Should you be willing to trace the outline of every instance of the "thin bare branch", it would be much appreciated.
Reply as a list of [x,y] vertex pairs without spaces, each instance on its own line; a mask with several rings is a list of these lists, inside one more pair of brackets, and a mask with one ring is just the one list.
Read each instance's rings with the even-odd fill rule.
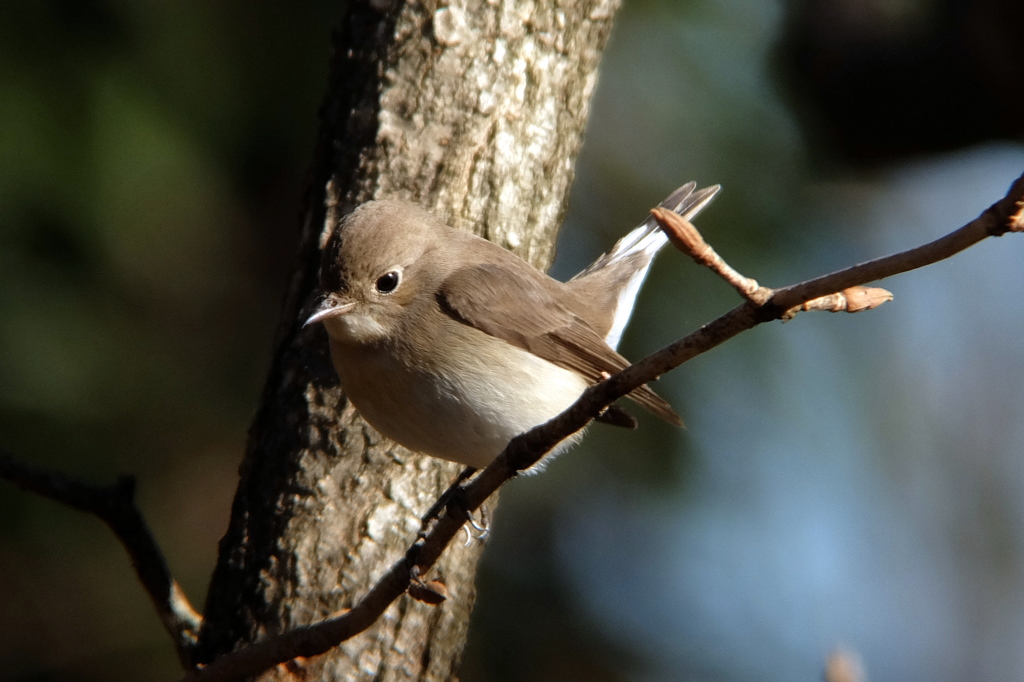
[[660,208],[651,209],[651,213],[674,246],[681,252],[689,256],[698,264],[708,268],[737,290],[743,298],[757,304],[764,303],[772,293],[770,289],[762,286],[754,279],[744,276],[729,265],[704,239],[695,226],[677,213]]
[[108,526],[127,551],[137,574],[157,610],[166,629],[171,636],[182,665],[187,669],[193,666],[191,654],[203,619],[192,607],[181,589],[170,573],[164,558],[134,501],[135,480],[129,476],[120,477],[112,486],[100,486],[83,483],[64,474],[23,463],[4,453],[0,453],[0,477],[8,480],[24,490],[38,494],[70,507],[96,516]]
[[998,237],[1010,232],[1024,232],[1024,205],[1024,174],[1013,183],[1005,197],[982,213],[978,218],[942,238],[916,248],[854,266],[831,274],[777,290],[769,305],[788,309],[810,299],[912,270],[946,259],[989,237]]
[[[586,390],[579,400],[562,414],[513,439],[502,454],[470,481],[462,482],[440,516],[409,550],[351,610],[319,623],[272,636],[231,653],[184,677],[186,682],[239,680],[294,658],[318,655],[369,627],[395,599],[407,590],[414,578],[426,574],[466,521],[466,513],[474,511],[508,479],[533,465],[560,442],[585,426],[611,403],[651,380],[761,323],[781,319],[811,301],[942,260],[990,236],[999,236],[1009,231],[1023,231],[1024,175],[1020,176],[1005,197],[962,228],[929,244],[771,292],[769,298],[760,304],[750,300],[690,334]],[[869,294],[869,301],[885,295]]]
[[[740,273],[729,265],[704,239],[696,227],[676,213],[655,207],[651,213],[677,249],[689,256],[697,263],[711,270],[739,292],[742,297],[757,305],[764,304],[774,295],[775,291]],[[781,317],[787,321],[802,311],[818,311],[854,313],[872,309],[893,299],[892,293],[882,288],[854,286],[838,292],[816,298],[787,310]]]

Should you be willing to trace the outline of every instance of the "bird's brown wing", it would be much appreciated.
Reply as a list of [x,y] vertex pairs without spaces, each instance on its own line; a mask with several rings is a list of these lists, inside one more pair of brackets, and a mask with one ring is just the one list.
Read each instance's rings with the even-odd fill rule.
[[[441,310],[459,322],[469,325],[566,369],[577,372],[592,382],[600,381],[603,372],[614,373],[627,367],[630,363],[607,345],[597,332],[575,315],[560,301],[559,282],[545,280],[543,275],[522,277],[520,273],[495,265],[485,264],[459,269],[444,280],[436,296]],[[659,418],[676,425],[682,425],[682,421],[668,403],[645,384],[629,394],[630,398]],[[510,291],[516,297],[515,304],[509,304]]]

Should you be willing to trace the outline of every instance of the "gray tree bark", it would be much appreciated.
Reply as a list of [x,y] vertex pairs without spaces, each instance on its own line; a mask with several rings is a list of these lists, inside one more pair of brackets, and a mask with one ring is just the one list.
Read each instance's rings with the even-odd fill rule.
[[[351,605],[414,540],[420,516],[457,473],[459,467],[398,448],[365,425],[338,387],[321,328],[301,329],[300,312],[313,295],[321,245],[343,215],[364,200],[386,197],[418,201],[460,229],[473,230],[515,251],[540,268],[549,265],[581,142],[600,56],[619,0],[455,0],[449,4],[353,0],[334,39],[331,76],[321,113],[321,129],[302,221],[301,243],[280,323],[274,361],[250,435],[228,531],[223,539],[206,606],[199,656],[202,662],[266,635],[314,622]],[[440,606],[428,606],[403,596],[373,628],[325,655],[268,672],[260,679],[375,680],[448,680],[456,676],[475,592],[474,574],[483,543],[450,547],[431,577],[445,581],[451,597]]]

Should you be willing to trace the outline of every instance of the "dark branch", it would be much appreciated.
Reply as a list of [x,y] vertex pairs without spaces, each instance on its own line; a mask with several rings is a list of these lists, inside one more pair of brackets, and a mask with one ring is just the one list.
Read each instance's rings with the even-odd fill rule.
[[428,572],[465,522],[465,511],[474,511],[494,492],[517,473],[533,465],[562,440],[586,426],[610,404],[645,383],[761,323],[783,318],[792,310],[818,298],[942,260],[990,236],[999,236],[1009,231],[1024,231],[1024,174],[1012,186],[1008,194],[979,217],[953,233],[924,246],[770,292],[762,305],[750,300],[703,327],[590,388],[567,411],[513,439],[502,454],[472,480],[459,484],[458,502],[450,502],[435,523],[352,609],[322,622],[272,636],[231,653],[186,676],[185,682],[237,680],[253,676],[275,665],[297,657],[308,657],[322,653],[371,626],[392,602],[406,591],[414,578]]
[[179,586],[171,575],[163,556],[134,501],[135,482],[133,477],[123,475],[112,486],[100,486],[83,483],[61,473],[32,466],[18,461],[4,453],[0,453],[0,477],[8,480],[24,490],[38,494],[78,510],[95,515],[107,525],[126,549],[138,576],[149,595],[174,643],[183,666],[190,669],[193,665],[191,654],[202,619],[193,609]]

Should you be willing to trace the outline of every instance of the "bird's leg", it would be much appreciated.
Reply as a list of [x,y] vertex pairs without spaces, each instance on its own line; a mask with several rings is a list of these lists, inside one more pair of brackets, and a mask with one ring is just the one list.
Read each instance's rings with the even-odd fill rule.
[[[419,534],[420,538],[424,536],[430,526],[447,506],[450,501],[457,500],[457,496],[461,489],[461,485],[478,470],[474,467],[466,467],[456,478],[450,486],[442,494],[427,511],[421,519],[421,528]],[[460,506],[467,517],[471,518],[463,503]]]
[[485,508],[481,507],[479,510],[480,519],[479,523],[472,512],[466,511],[467,520],[469,525],[480,534],[474,537],[479,540],[483,540],[488,536],[490,531],[488,514]]

